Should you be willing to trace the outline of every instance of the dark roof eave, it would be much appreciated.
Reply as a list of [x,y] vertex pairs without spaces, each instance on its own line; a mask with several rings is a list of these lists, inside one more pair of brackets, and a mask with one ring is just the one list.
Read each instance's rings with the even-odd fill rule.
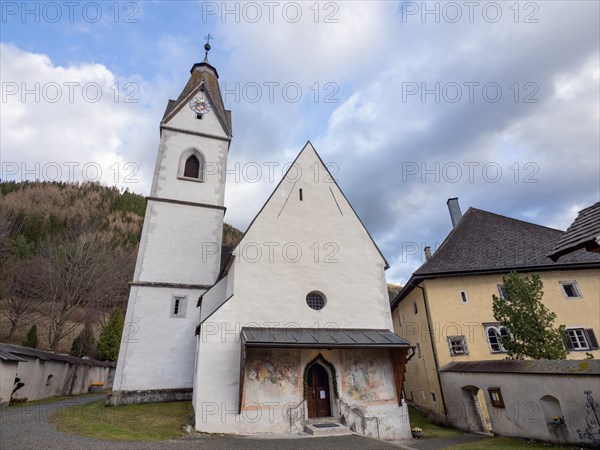
[[384,349],[399,348],[409,348],[411,343],[387,329],[343,329],[337,328],[333,329],[317,328],[277,328],[255,327],[243,327],[240,335],[244,346],[251,347],[303,348],[326,349],[334,348],[355,349],[360,348],[367,349],[380,348]]
[[421,282],[421,278],[413,274],[409,280],[398,293],[391,303],[391,310],[394,311],[400,302]]
[[539,265],[517,266],[511,266],[496,268],[469,270],[442,272],[434,272],[414,274],[415,278],[423,279],[441,277],[446,277],[470,275],[477,275],[503,273],[514,271],[521,272],[529,272],[573,269],[578,270],[590,268],[600,268],[600,261],[598,262],[570,263],[560,264]]
[[403,343],[391,344],[347,344],[325,343],[284,343],[262,342],[245,342],[245,347],[274,348],[300,348],[329,349],[333,348],[354,349],[392,348],[407,348],[411,347],[410,344]]
[[600,246],[595,239],[588,239],[590,240],[585,240],[573,245],[560,248],[559,250],[553,251],[547,255],[551,259],[556,262],[561,257],[574,252],[581,249],[585,249],[588,251],[595,251],[600,248]]
[[214,73],[217,79],[219,78],[218,72],[216,68],[206,61],[203,61],[199,63],[195,63],[190,70],[190,74],[193,74],[194,70],[199,67],[206,67],[212,70]]
[[439,372],[480,373],[511,373],[527,375],[565,375],[596,376],[600,373],[600,361],[596,360],[591,360],[582,368],[581,361],[575,360],[481,360],[479,361],[457,361],[451,362],[439,369]]
[[472,270],[468,270],[444,272],[414,273],[406,284],[392,301],[391,306],[392,312],[396,308],[401,301],[423,280],[437,278],[445,278],[457,276],[480,275],[507,273],[512,271],[521,272],[545,272],[553,270],[582,270],[587,269],[600,268],[600,262],[588,262],[584,263],[574,263],[556,264],[540,266],[520,266],[496,268]]

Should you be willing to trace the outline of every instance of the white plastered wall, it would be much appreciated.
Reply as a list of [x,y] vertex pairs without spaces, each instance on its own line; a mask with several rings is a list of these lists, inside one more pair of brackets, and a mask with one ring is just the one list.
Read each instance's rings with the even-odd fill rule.
[[[328,176],[313,148],[308,144],[296,161],[297,168],[278,187],[235,250],[235,294],[203,324],[199,340],[197,380],[195,393],[196,427],[199,431],[232,433],[247,432],[247,427],[234,412],[239,402],[240,332],[243,326],[280,327],[329,327],[391,330],[392,326],[384,270],[385,262],[346,200],[335,184],[327,181]],[[389,438],[408,437],[410,433],[405,407],[396,406],[376,406],[372,411],[385,420],[384,431]],[[327,305],[320,311],[311,310],[306,303],[306,295],[312,291],[322,292],[327,298]],[[259,421],[250,428],[262,432],[284,431],[286,424],[273,425]]]

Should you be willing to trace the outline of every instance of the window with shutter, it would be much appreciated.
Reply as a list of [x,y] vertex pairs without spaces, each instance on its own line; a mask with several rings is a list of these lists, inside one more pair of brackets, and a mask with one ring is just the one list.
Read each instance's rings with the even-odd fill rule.
[[593,329],[577,328],[567,328],[565,331],[565,346],[570,351],[579,351],[594,350],[599,348],[597,339],[594,333]]
[[573,345],[570,338],[569,334],[566,329],[564,332],[563,339],[565,346],[568,351],[573,351],[574,349]]
[[586,336],[589,347],[591,350],[595,350],[600,348],[596,337],[593,329],[585,329],[584,332]]

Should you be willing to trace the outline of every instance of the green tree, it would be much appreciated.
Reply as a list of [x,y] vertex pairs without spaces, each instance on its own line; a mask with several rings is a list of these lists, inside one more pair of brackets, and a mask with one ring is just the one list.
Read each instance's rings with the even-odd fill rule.
[[29,330],[27,334],[26,339],[23,343],[23,347],[24,346],[32,348],[37,348],[38,344],[38,337],[37,326],[34,324]]
[[510,332],[511,338],[499,337],[501,343],[507,351],[509,359],[522,359],[526,357],[536,359],[565,359],[567,354],[564,344],[564,326],[562,325],[557,329],[552,325],[557,315],[545,307],[541,300],[543,295],[543,285],[538,274],[534,274],[530,277],[522,277],[512,271],[508,276],[502,278],[507,296],[507,300],[502,300],[493,294],[493,311],[495,319],[502,323]]
[[124,325],[124,319],[120,309],[114,309],[111,313],[109,319],[103,328],[100,334],[97,349],[97,359],[105,361],[116,361],[119,353],[120,343]]
[[87,356],[87,357],[95,358],[96,348],[95,349],[96,344],[95,339],[92,328],[87,322],[84,327],[78,336],[73,341],[70,353],[72,356],[81,357]]
[[28,242],[26,237],[21,234],[17,234],[10,242],[10,250],[11,254],[20,259],[26,259],[34,255],[35,251],[35,246],[34,242]]

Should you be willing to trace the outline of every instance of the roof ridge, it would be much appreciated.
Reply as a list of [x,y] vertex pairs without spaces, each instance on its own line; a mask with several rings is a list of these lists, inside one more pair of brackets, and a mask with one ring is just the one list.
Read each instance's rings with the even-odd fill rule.
[[534,226],[548,229],[553,231],[560,232],[564,234],[565,230],[554,228],[548,226],[535,223],[520,219],[515,218],[481,209],[472,207],[468,208],[473,210],[485,213],[506,219]]

